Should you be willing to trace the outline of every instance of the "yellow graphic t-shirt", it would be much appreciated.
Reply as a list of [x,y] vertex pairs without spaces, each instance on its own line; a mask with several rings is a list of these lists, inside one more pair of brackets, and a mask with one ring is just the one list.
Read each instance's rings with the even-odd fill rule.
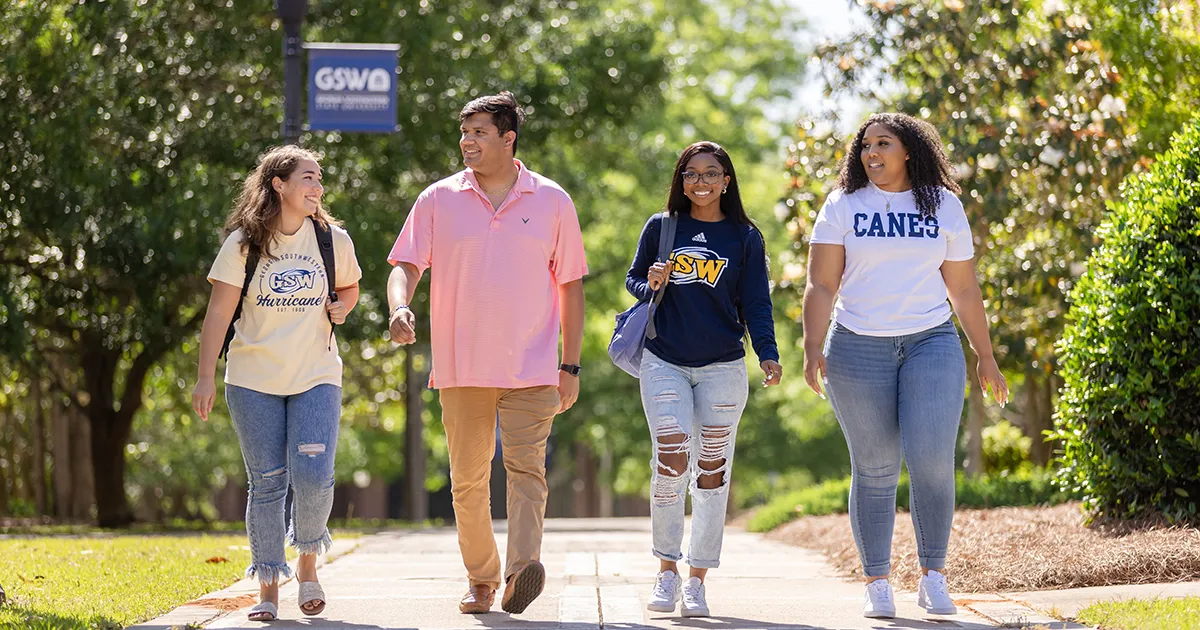
[[[243,302],[241,318],[235,323],[235,332],[226,360],[225,383],[273,395],[290,395],[302,393],[321,383],[341,386],[342,366],[336,343],[330,340],[331,327],[325,304],[328,293],[326,274],[312,222],[307,219],[294,235],[281,235],[271,246],[272,257],[261,256]],[[242,250],[243,233],[238,229],[225,240],[208,276],[210,282],[219,281],[241,289],[244,281],[246,257]],[[353,242],[345,230],[333,226],[333,244],[337,277],[334,288],[357,284],[362,274],[355,256]]]

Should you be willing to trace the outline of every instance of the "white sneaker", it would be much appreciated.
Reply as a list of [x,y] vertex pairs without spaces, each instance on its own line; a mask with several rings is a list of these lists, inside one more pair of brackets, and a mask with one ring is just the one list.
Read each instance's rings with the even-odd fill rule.
[[919,580],[917,604],[931,614],[946,615],[956,614],[957,610],[949,594],[945,576],[936,570],[931,570]]
[[683,617],[707,617],[711,615],[705,597],[705,587],[698,577],[690,577],[683,586],[682,591],[682,608],[681,613]]
[[867,584],[865,601],[863,609],[863,616],[869,618],[895,618],[896,610],[893,591],[887,579],[879,579]]
[[658,573],[652,594],[647,604],[647,609],[651,611],[670,613],[674,612],[680,596],[681,582],[679,575],[673,571],[667,570]]

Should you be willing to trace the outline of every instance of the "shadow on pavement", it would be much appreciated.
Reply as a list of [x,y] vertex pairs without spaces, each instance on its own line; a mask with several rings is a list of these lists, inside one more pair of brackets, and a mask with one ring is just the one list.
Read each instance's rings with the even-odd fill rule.
[[[736,630],[751,629],[774,630],[841,630],[835,626],[806,625],[802,623],[786,624],[723,616],[703,618],[659,617],[654,620],[671,621],[671,628],[692,628],[710,630]],[[948,618],[943,620],[933,619],[918,619],[894,618],[875,620],[873,627],[881,630],[904,629],[937,630],[945,629],[982,630],[993,630],[996,626]],[[606,627],[625,627],[620,624],[605,624]]]

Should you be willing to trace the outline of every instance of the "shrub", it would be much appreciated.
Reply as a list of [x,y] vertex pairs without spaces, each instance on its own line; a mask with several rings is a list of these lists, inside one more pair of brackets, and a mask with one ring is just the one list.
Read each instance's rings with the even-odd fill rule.
[[1024,465],[1028,466],[1032,441],[1019,427],[1012,425],[1006,419],[982,429],[982,446],[984,470],[990,473],[1010,472],[1015,471]]
[[1097,233],[1101,243],[1090,256],[1088,267],[1072,293],[1066,329],[1058,347],[1063,385],[1056,409],[1056,439],[1062,441],[1062,468],[1058,484],[1081,492],[1094,514],[1123,518],[1159,512],[1174,521],[1197,518],[1196,502],[1200,497],[1200,124],[1199,120],[1174,137],[1172,145],[1145,173],[1129,177],[1123,186],[1123,200],[1110,204],[1110,214]]
[[[1079,497],[1052,484],[1052,473],[1044,469],[1024,468],[1017,472],[1005,474],[987,475],[972,480],[960,472],[956,478],[956,505],[961,508],[984,508],[1008,506],[1049,505],[1062,503]],[[841,513],[847,512],[850,477],[825,482],[782,495],[757,511],[747,524],[748,530],[759,532],[768,531],[802,516]],[[906,474],[902,474],[897,493],[897,506],[903,509],[909,508],[909,480]]]

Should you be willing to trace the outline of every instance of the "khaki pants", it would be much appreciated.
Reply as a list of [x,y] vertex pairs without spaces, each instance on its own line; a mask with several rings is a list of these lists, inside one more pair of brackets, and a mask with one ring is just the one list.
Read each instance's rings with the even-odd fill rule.
[[556,386],[541,386],[519,389],[457,387],[440,390],[442,417],[447,436],[454,510],[461,554],[472,585],[485,584],[498,590],[501,582],[500,561],[491,522],[489,485],[491,465],[495,450],[496,421],[498,414],[504,464],[507,474],[507,505],[508,527],[507,563],[503,575],[506,579],[530,561],[539,559],[548,489],[545,477],[546,442],[561,401]]

